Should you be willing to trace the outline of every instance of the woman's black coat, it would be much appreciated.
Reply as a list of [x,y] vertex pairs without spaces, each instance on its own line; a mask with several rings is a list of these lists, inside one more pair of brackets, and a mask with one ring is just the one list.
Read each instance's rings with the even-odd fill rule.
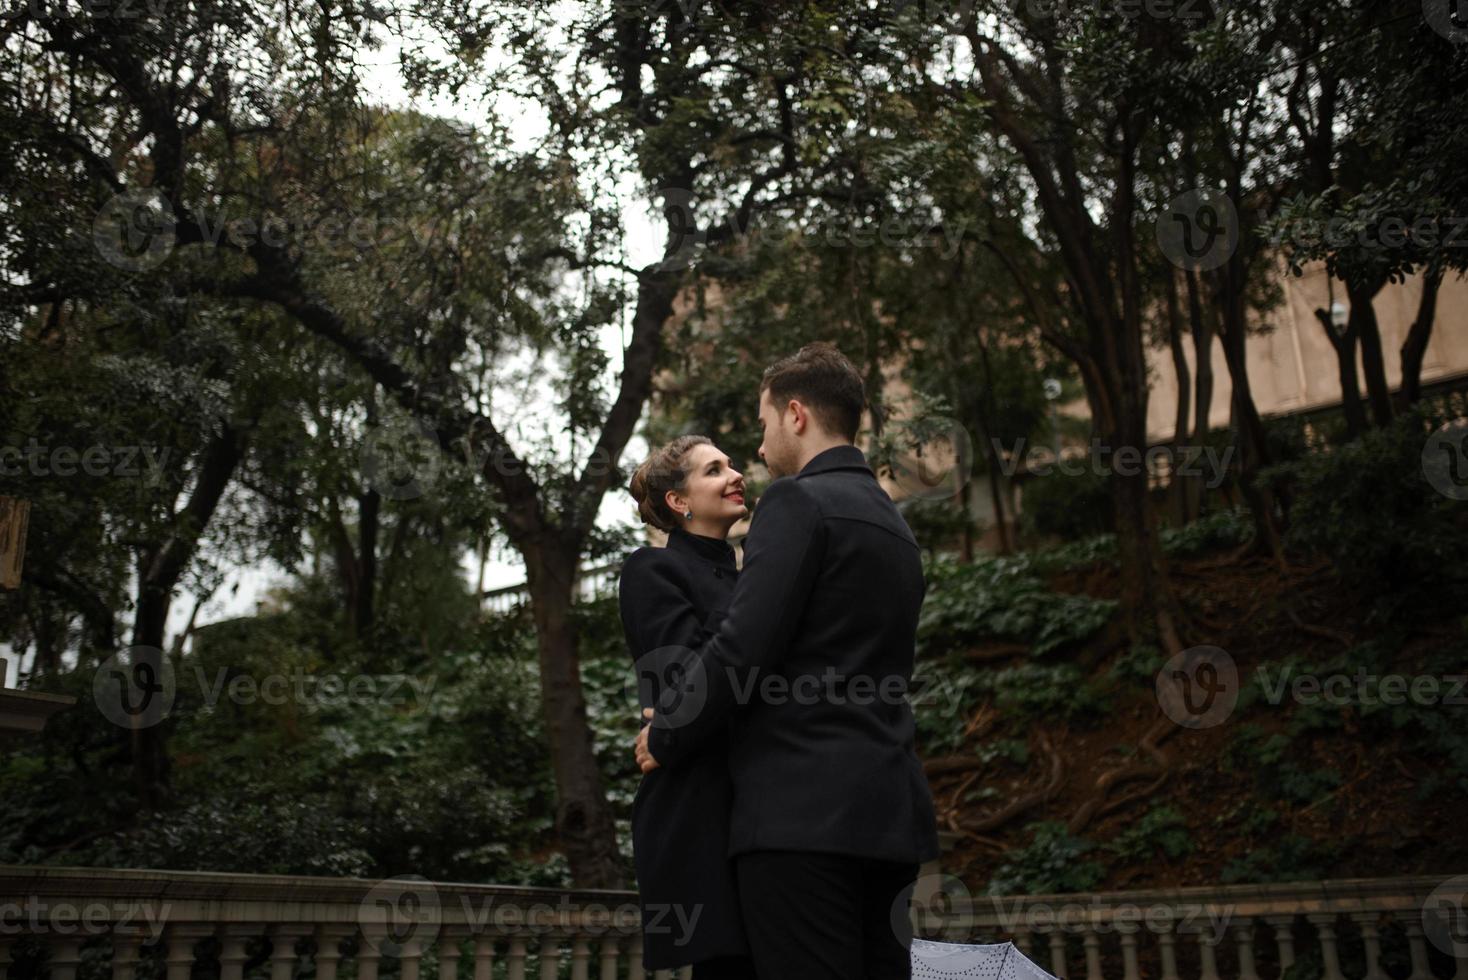
[[[745,955],[748,951],[728,853],[732,788],[727,761],[727,732],[672,768],[657,768],[643,776],[633,807],[632,830],[635,865],[643,917],[643,965],[649,969],[673,968],[717,956]],[[665,548],[639,547],[623,564],[618,598],[626,639],[635,664],[641,708],[654,706],[663,687],[674,681],[693,648],[714,632],[727,606],[738,573],[732,548],[726,541],[673,528]]]

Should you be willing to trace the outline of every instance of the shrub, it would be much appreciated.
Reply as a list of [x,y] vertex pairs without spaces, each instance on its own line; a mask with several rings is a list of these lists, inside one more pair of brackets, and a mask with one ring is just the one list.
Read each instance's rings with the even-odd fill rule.
[[1288,544],[1330,558],[1344,579],[1358,587],[1406,593],[1432,581],[1446,586],[1448,578],[1461,577],[1459,560],[1468,542],[1462,505],[1434,488],[1423,473],[1422,452],[1430,424],[1420,416],[1409,412],[1388,427],[1372,429],[1353,442],[1262,471],[1260,478],[1292,495]]
[[1020,523],[1022,533],[1032,537],[1074,540],[1114,530],[1111,495],[1106,477],[1086,465],[1080,474],[1068,474],[1058,469],[1043,476],[1033,476],[1022,484]]

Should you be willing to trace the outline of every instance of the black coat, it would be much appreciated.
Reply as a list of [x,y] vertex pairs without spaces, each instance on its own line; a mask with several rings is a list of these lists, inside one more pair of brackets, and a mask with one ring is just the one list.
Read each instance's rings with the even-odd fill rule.
[[[633,807],[632,826],[634,857],[643,922],[643,965],[649,969],[673,968],[712,957],[748,954],[728,850],[732,785],[727,767],[728,725],[676,765],[657,769],[643,776]],[[640,706],[652,707],[670,680],[675,680],[726,608],[738,574],[732,547],[727,542],[674,528],[665,548],[640,547],[625,560],[620,577],[619,603],[626,640],[636,666]]]
[[734,789],[729,855],[758,850],[814,851],[920,864],[940,854],[932,795],[915,750],[915,721],[905,696],[913,668],[917,619],[926,589],[918,544],[858,448],[845,444],[817,454],[798,474],[773,481],[759,500],[745,543],[743,568],[718,632],[694,652],[695,662],[679,691],[664,692],[649,735],[649,750],[660,765],[675,768],[734,723],[729,756]]

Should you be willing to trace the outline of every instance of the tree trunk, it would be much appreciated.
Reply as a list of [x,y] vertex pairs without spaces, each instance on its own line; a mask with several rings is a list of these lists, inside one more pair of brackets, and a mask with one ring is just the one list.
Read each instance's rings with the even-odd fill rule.
[[1181,312],[1175,271],[1168,269],[1165,293],[1169,344],[1175,374],[1176,408],[1174,418],[1173,454],[1168,487],[1170,505],[1175,523],[1180,526],[1191,520],[1188,503],[1190,481],[1178,472],[1187,452],[1188,428],[1190,413],[1191,376],[1182,340]]
[[[1205,312],[1200,286],[1196,273],[1190,269],[1185,271],[1185,278],[1194,355],[1195,381],[1193,444],[1200,449],[1206,444],[1210,429],[1210,414],[1214,383],[1212,355],[1214,333],[1215,313],[1211,310]],[[1187,511],[1189,520],[1194,519],[1201,513],[1205,489],[1202,478],[1197,477],[1186,480],[1188,491]]]
[[[248,431],[226,422],[220,434],[212,439],[203,451],[193,492],[184,508],[176,515],[168,538],[138,553],[138,588],[132,643],[131,661],[148,660],[155,676],[161,676],[163,651],[168,614],[175,589],[195,554],[199,542],[244,455]],[[152,723],[132,727],[130,740],[134,782],[142,808],[155,810],[163,805],[169,794],[170,775],[164,722],[149,717]]]
[[580,677],[577,637],[571,621],[573,586],[578,550],[552,543],[526,554],[527,583],[537,635],[543,711],[557,796],[555,828],[578,888],[625,888],[611,810],[607,802],[595,754]]
[[1362,364],[1367,386],[1368,399],[1375,424],[1380,428],[1390,424],[1392,417],[1390,392],[1386,377],[1378,321],[1372,301],[1385,284],[1385,278],[1374,278],[1361,284],[1347,282],[1346,287],[1351,306],[1349,317],[1355,324],[1353,330],[1361,345]]
[[1444,274],[1444,266],[1440,256],[1436,256],[1424,271],[1421,296],[1417,313],[1401,348],[1402,377],[1399,396],[1401,407],[1405,408],[1416,404],[1420,398],[1421,386],[1421,370],[1426,348],[1431,335],[1440,285]]
[[1361,398],[1356,366],[1357,320],[1353,313],[1342,330],[1338,332],[1333,324],[1330,309],[1317,308],[1314,312],[1336,354],[1341,394],[1341,406],[1346,428],[1346,437],[1348,441],[1356,440],[1367,427],[1367,421]]
[[[1233,388],[1231,404],[1235,441],[1239,454],[1239,490],[1251,512],[1255,530],[1255,544],[1283,566],[1284,558],[1280,524],[1282,515],[1275,513],[1275,495],[1257,484],[1257,473],[1272,461],[1265,430],[1254,399],[1247,370],[1245,297],[1241,258],[1236,253],[1224,266],[1219,277],[1220,339]],[[1287,497],[1280,500],[1282,510],[1287,510]]]

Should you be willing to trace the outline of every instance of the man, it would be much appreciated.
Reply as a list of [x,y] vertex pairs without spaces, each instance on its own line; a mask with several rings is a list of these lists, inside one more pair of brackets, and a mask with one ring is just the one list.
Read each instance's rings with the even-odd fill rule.
[[765,438],[758,452],[775,478],[758,504],[745,544],[744,564],[725,616],[698,652],[681,686],[670,687],[635,744],[641,769],[675,765],[734,716],[729,762],[734,788],[729,850],[748,936],[760,980],[885,980],[911,977],[907,931],[893,924],[906,919],[906,898],[921,863],[939,855],[933,799],[914,748],[914,720],[905,695],[912,673],[917,619],[925,591],[919,549],[910,530],[854,443],[866,402],[861,374],[830,344],[812,344],[769,367],[762,380],[759,415]]

